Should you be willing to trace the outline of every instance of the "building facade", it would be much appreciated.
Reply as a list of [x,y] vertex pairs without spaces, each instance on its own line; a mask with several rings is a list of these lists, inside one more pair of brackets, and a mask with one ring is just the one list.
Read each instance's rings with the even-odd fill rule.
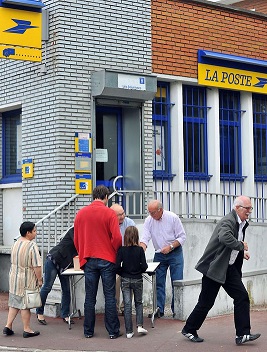
[[[265,85],[266,71],[266,53],[264,39],[266,31],[266,15],[259,12],[244,10],[233,6],[205,1],[167,1],[152,1],[152,72],[157,75],[158,89],[156,100],[166,105],[167,113],[153,116],[154,126],[161,124],[158,139],[164,140],[159,149],[166,152],[161,158],[170,162],[159,162],[160,167],[154,173],[157,177],[157,187],[172,190],[183,190],[193,192],[216,194],[246,194],[258,200],[265,197],[266,191],[266,114],[266,89]],[[265,214],[264,206],[256,201],[254,211],[258,214]],[[245,81],[250,80],[255,74],[255,81]]]
[[[44,7],[48,12],[48,37],[43,40],[43,54],[41,63],[5,59],[1,59],[0,67],[3,86],[0,104],[2,131],[2,143],[1,207],[3,214],[0,231],[2,244],[10,245],[18,234],[18,228],[23,218],[36,222],[75,194],[75,133],[92,134],[94,149],[98,149],[98,155],[94,154],[95,161],[94,184],[101,183],[111,185],[115,175],[125,175],[123,188],[136,189],[152,188],[153,182],[147,170],[151,169],[151,138],[140,139],[143,134],[149,137],[152,133],[151,118],[151,102],[156,92],[156,77],[152,77],[151,42],[151,9],[149,1],[140,1],[137,7],[135,1],[122,2],[118,1],[51,1],[47,0]],[[21,178],[22,159],[33,160],[34,173],[32,178]],[[141,78],[146,81],[144,85],[138,81],[139,86],[133,91],[124,87],[125,79],[134,83]],[[88,196],[80,196],[80,206],[89,202]]]
[[[250,11],[250,4],[246,1],[229,5],[202,0],[178,0],[139,1],[137,6],[135,1],[54,1],[46,0],[43,12],[47,11],[49,21],[43,25],[48,30],[42,41],[42,61],[38,63],[1,58],[2,93],[0,97],[1,143],[2,166],[0,208],[3,215],[0,224],[1,245],[10,245],[18,234],[18,227],[22,220],[29,219],[36,222],[76,194],[75,179],[77,172],[75,141],[77,134],[90,135],[92,139],[91,172],[93,185],[103,183],[112,189],[115,178],[118,190],[138,192],[144,197],[160,196],[165,206],[183,217],[197,217],[220,216],[231,209],[233,196],[243,193],[252,197],[255,202],[253,218],[264,221],[267,172],[266,113],[267,104],[265,86],[267,59],[265,38],[267,19],[262,6],[259,11]],[[132,195],[131,205],[127,204],[127,213],[144,218],[146,199],[135,200]],[[22,160],[31,160],[33,164],[33,177],[21,178]],[[220,201],[215,207],[207,195],[214,198],[229,195],[226,201]],[[86,205],[90,199],[87,195],[79,195],[78,206]],[[256,89],[249,76],[260,77],[260,86]],[[223,72],[229,76],[222,85],[217,75]],[[179,199],[174,198],[179,192]],[[194,203],[197,194],[198,202]]]

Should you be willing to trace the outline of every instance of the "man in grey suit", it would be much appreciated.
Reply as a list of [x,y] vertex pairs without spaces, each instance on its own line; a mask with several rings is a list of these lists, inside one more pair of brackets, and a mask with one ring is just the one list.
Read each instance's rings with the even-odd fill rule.
[[213,306],[221,285],[226,292],[234,301],[234,318],[236,333],[236,337],[235,341],[238,346],[249,341],[253,341],[260,337],[260,334],[251,334],[250,329],[250,303],[248,293],[242,282],[242,270],[243,258],[249,259],[248,245],[244,240],[246,227],[249,225],[247,221],[252,210],[250,197],[240,196],[235,199],[232,211],[220,220],[217,225],[202,256],[196,265],[196,269],[203,274],[202,283],[202,287],[198,302],[194,309],[188,318],[182,332],[182,334],[193,342],[202,342],[205,340],[198,336],[197,331],[202,325],[209,311]]

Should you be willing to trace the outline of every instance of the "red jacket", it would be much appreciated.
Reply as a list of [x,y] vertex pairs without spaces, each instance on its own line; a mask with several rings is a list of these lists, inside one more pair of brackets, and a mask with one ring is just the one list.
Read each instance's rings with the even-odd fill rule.
[[79,257],[80,267],[83,268],[88,258],[99,258],[115,263],[116,261],[116,254],[118,249],[122,244],[122,239],[120,231],[118,219],[114,211],[106,206],[101,200],[95,200],[89,205],[83,208],[77,213],[74,224],[74,244],[77,250]]

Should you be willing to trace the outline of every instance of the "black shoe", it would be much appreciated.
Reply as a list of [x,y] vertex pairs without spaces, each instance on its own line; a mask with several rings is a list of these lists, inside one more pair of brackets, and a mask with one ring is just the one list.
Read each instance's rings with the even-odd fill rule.
[[37,336],[41,333],[39,331],[35,331],[31,333],[32,332],[25,332],[24,330],[23,335],[23,337],[26,338]]
[[85,334],[85,336],[84,334],[85,338],[92,338],[93,336],[93,334]]
[[4,327],[3,332],[3,334],[9,336],[14,334],[14,331],[8,328],[9,327]]
[[47,325],[47,323],[45,319],[39,319],[37,314],[37,319],[40,324],[43,325]]
[[194,342],[203,342],[204,340],[205,339],[201,338],[196,334],[187,333],[184,328],[183,328],[181,332],[181,333],[191,341]]
[[120,332],[116,333],[118,334],[110,335],[110,339],[116,339],[121,336],[124,335]]
[[[68,317],[66,321],[66,318],[62,318],[65,323],[69,324],[69,322]],[[70,324],[75,324],[74,320],[70,319]]]
[[251,334],[247,335],[239,336],[236,337],[236,344],[239,345],[240,345],[247,342],[256,340],[257,339],[262,335],[258,333],[256,334]]

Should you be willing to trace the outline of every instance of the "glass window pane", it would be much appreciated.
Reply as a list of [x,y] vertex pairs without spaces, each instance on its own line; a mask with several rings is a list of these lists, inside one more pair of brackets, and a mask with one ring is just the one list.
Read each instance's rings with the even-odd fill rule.
[[2,114],[3,122],[3,134],[4,152],[3,175],[4,177],[9,176],[15,175],[21,172],[21,110],[12,111],[8,112]]
[[241,122],[240,99],[240,93],[238,92],[223,90],[219,90],[220,114],[220,170],[222,174],[235,175],[241,175],[241,140],[240,135]]
[[153,158],[154,176],[158,177],[167,176],[171,174],[170,158],[171,144],[170,136],[169,131],[170,126],[169,125],[170,103],[169,84],[165,82],[158,82],[157,92],[152,104],[152,112],[153,134],[153,150],[154,148]]
[[267,177],[267,137],[266,139],[267,128],[266,124],[267,120],[267,99],[266,95],[253,94],[253,118],[254,126],[253,124],[254,142],[254,172],[256,176],[260,176]]
[[207,109],[206,102],[206,92],[205,88],[190,86],[183,86],[183,102],[184,136],[184,168],[186,173],[207,173],[207,150],[206,127],[206,113]]

